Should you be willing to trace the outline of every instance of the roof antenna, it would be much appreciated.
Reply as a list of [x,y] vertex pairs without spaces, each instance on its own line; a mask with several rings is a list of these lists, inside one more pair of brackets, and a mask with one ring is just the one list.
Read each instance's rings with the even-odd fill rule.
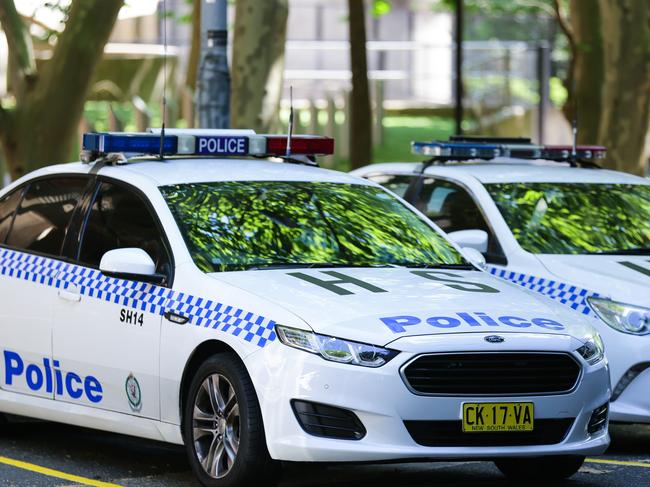
[[166,108],[167,103],[166,98],[167,70],[167,28],[166,30],[167,17],[166,0],[163,0],[163,20],[162,24],[163,30],[163,82],[162,105],[162,121],[160,137],[159,159],[164,161],[164,144],[165,130]]
[[290,89],[290,111],[288,125],[288,133],[286,151],[286,157],[291,157],[291,148],[294,116],[292,86],[291,84]]
[[578,108],[576,87],[575,72],[572,81],[573,110],[572,131],[572,137],[573,135],[571,154],[570,161],[570,165],[574,167],[577,166],[577,146],[578,124]]

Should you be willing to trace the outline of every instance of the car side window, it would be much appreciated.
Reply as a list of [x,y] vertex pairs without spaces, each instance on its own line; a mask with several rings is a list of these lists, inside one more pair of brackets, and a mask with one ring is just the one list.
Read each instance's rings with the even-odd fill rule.
[[477,229],[488,231],[488,227],[478,207],[470,195],[464,188],[447,181],[431,178],[424,178],[419,200],[417,206],[424,213],[445,232],[451,232],[460,230]]
[[401,197],[404,197],[405,193],[416,176],[406,175],[395,175],[375,173],[365,177],[367,179],[377,183]]
[[72,177],[58,177],[34,181],[29,185],[15,214],[13,225],[6,239],[6,245],[24,250],[42,253],[54,256],[59,256],[66,235],[67,229],[79,200],[88,184],[88,178]]
[[13,223],[14,215],[23,193],[23,188],[21,188],[0,199],[0,244],[4,243]]
[[485,257],[488,262],[500,263],[505,257],[499,243],[485,219],[478,206],[470,194],[461,186],[448,181],[434,178],[427,177],[422,180],[422,188],[416,204],[417,208],[424,213],[438,226],[447,233],[462,230],[478,229],[485,231],[488,235],[488,250]]
[[86,265],[98,268],[102,257],[108,251],[120,248],[139,248],[145,250],[156,264],[157,272],[169,276],[171,269],[170,259],[164,244],[162,236],[154,218],[145,202],[133,191],[118,185],[102,182],[90,209],[81,241],[79,257],[80,262]]

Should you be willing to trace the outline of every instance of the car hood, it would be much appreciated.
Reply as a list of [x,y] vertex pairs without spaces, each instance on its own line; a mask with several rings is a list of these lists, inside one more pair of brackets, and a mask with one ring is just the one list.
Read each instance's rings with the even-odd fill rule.
[[432,335],[475,332],[500,333],[530,333],[571,335],[580,339],[592,330],[579,314],[512,284],[478,271],[440,270],[416,270],[401,268],[338,268],[330,269],[270,270],[218,273],[211,276],[283,307],[299,317],[317,333],[382,345],[405,336]]
[[645,306],[650,306],[650,256],[602,255],[559,255],[541,254],[536,256],[546,269],[564,282],[576,285],[617,301]]

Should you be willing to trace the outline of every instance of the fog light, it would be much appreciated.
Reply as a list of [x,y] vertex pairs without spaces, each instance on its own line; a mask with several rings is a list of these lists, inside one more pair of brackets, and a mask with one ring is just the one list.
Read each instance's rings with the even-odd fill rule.
[[606,427],[608,418],[609,404],[607,403],[593,411],[591,418],[588,424],[587,430],[589,434],[593,434],[604,429]]
[[366,431],[363,425],[357,416],[351,411],[344,409],[313,402],[298,400],[291,401],[294,412],[299,423],[305,432],[312,435],[326,438],[352,440],[360,440],[365,436]]

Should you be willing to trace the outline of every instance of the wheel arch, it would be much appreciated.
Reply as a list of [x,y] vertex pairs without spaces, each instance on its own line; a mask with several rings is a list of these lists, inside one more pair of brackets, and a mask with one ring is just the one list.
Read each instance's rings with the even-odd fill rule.
[[205,360],[214,355],[220,353],[230,353],[241,362],[241,357],[231,346],[224,342],[219,340],[214,339],[205,341],[199,344],[193,351],[185,365],[183,372],[180,386],[179,403],[179,414],[181,426],[181,435],[185,438],[184,425],[184,414],[187,395],[194,374]]

